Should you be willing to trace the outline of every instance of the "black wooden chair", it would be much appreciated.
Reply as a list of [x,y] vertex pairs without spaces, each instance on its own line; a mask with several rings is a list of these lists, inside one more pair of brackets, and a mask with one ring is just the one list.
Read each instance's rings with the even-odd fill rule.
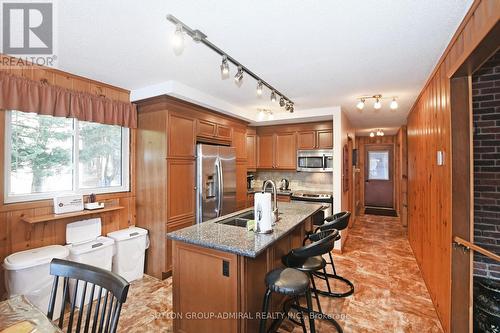
[[[331,266],[333,274],[327,273],[325,269],[323,272],[314,272],[313,275],[321,279],[325,280],[328,290],[316,290],[317,293],[331,297],[347,297],[354,293],[354,286],[351,281],[337,274],[331,250],[328,253],[330,261],[325,263]],[[316,234],[331,230],[342,230],[348,227],[351,214],[350,212],[341,212],[325,218],[325,223],[317,227],[313,233],[309,233],[304,240],[304,245],[307,241],[314,242],[319,238]],[[330,285],[329,279],[334,279],[341,282],[348,287],[346,292],[333,292]],[[340,240],[340,235],[339,233],[335,241]]]
[[[57,296],[59,277],[63,277],[63,283],[62,304],[58,324],[59,328],[63,328],[65,306],[64,305],[68,295],[69,279],[76,279],[76,285],[73,297],[75,301],[71,304],[67,332],[73,332],[73,327],[77,293],[80,286],[82,287],[82,295],[76,325],[74,332],[94,332],[116,332],[122,305],[126,300],[129,287],[129,283],[122,277],[110,271],[93,266],[75,262],[58,259],[53,259],[50,266],[50,274],[55,276],[47,315],[50,320],[52,320]],[[87,306],[83,330],[81,329],[83,317],[87,289],[90,289],[90,300]],[[98,296],[93,316],[91,316],[93,305],[92,296],[97,291]]]

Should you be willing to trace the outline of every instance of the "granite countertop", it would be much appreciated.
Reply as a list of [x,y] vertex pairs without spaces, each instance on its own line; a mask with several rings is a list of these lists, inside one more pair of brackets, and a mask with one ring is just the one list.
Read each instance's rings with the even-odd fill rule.
[[249,208],[208,221],[166,234],[166,236],[171,239],[218,250],[237,254],[238,255],[255,258],[268,247],[289,233],[297,226],[309,217],[321,209],[322,205],[296,202],[292,203],[286,203],[282,202],[278,204],[281,219],[276,224],[274,228],[274,232],[270,234],[257,234],[242,227],[221,224],[216,222],[254,209]]

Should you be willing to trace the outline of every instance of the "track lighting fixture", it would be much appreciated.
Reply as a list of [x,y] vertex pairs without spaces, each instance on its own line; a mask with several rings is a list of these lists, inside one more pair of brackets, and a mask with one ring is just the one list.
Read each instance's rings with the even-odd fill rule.
[[281,107],[285,106],[285,99],[282,97],[281,96],[279,103],[279,104]]
[[221,71],[221,75],[223,79],[225,79],[229,77],[229,66],[228,62],[227,57],[225,54],[222,59],[222,62],[220,67]]
[[262,81],[259,80],[257,84],[257,88],[256,92],[258,96],[261,96],[262,94],[263,88]]
[[396,98],[393,98],[390,104],[390,109],[392,110],[396,110],[398,108],[398,104],[396,100]]
[[362,110],[364,108],[365,104],[365,99],[363,98],[361,99],[360,99],[356,106],[359,110]]
[[258,118],[259,121],[263,121],[267,115],[267,120],[272,120],[274,119],[274,115],[272,111],[273,110],[267,109],[256,109],[259,111]]
[[239,66],[238,69],[237,73],[235,74],[234,79],[237,84],[241,82],[243,78],[243,70],[241,66]]
[[276,95],[274,91],[272,91],[270,97],[270,98],[272,102],[276,102]]
[[[374,99],[375,101],[373,105],[374,110],[378,110],[382,108],[382,99],[389,99],[384,97],[380,94],[376,94],[372,96],[364,96],[358,97],[358,101],[356,105],[356,106],[359,110],[363,110],[363,109],[365,105],[365,101],[368,99]],[[394,110],[398,108],[397,97],[392,97],[392,100],[390,104],[390,109]]]
[[[208,40],[206,35],[199,30],[191,28],[172,15],[168,14],[166,17],[168,21],[174,24],[176,27],[172,41],[173,50],[176,55],[180,55],[184,48],[184,34],[188,35],[195,41],[203,44],[218,54],[223,57],[221,66],[220,67],[222,79],[229,77],[229,62],[238,67],[238,71],[234,77],[235,81],[238,85],[241,85],[244,73],[245,73],[257,81],[257,95],[261,96],[263,92],[263,88],[266,87],[271,91],[271,101],[276,102],[276,95],[281,96],[286,101],[292,102],[286,96],[249,69],[215,45]],[[293,113],[293,103],[290,109]]]
[[382,129],[378,129],[375,131],[372,130],[369,135],[369,136],[373,138],[373,137],[378,136],[384,136],[385,134]]
[[290,107],[289,112],[292,113],[294,112],[294,107],[293,103],[289,103],[291,104]]
[[173,35],[172,40],[172,44],[173,50],[175,55],[181,55],[184,49],[184,39],[183,35],[182,26],[181,24],[176,24],[176,29]]

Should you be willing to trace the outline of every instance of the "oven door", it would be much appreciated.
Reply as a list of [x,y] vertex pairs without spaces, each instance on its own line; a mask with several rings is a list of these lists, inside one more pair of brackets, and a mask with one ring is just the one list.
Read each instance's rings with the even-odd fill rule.
[[332,150],[299,150],[297,153],[297,171],[310,172],[333,172],[333,157]]

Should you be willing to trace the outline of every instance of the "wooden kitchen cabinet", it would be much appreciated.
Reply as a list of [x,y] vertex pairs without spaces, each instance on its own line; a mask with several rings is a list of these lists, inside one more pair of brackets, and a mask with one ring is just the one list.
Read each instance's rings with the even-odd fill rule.
[[254,206],[254,193],[248,193],[247,196],[247,203],[246,207],[249,208]]
[[237,161],[245,161],[246,163],[247,157],[247,150],[246,133],[246,129],[244,128],[234,128],[233,133],[232,143],[232,147],[234,147],[236,151],[236,157]]
[[246,136],[246,145],[247,163],[247,167],[248,171],[255,171],[257,167],[257,137],[255,133],[251,134],[247,133]]
[[296,168],[296,153],[297,147],[296,136],[294,132],[290,133],[283,133],[261,134],[258,135],[258,161],[257,168],[262,169],[295,170]]
[[316,131],[312,130],[310,131],[299,131],[297,134],[297,148],[300,149],[315,149],[316,147]]
[[257,140],[258,146],[258,150],[257,154],[258,156],[257,163],[257,167],[263,169],[274,169],[274,134],[263,134],[258,136]]
[[301,131],[297,132],[297,149],[329,149],[333,148],[333,132],[330,128],[325,130],[313,130]]
[[187,117],[176,112],[169,112],[168,119],[168,132],[167,130],[169,144],[168,145],[168,157],[173,158],[195,158],[195,137],[194,133],[195,129],[195,121],[193,118]]
[[[179,221],[176,223],[171,223],[166,225],[166,231],[167,233],[183,229],[184,228],[188,227],[195,224],[195,218],[190,219]],[[166,240],[165,257],[165,268],[167,272],[172,270],[172,240],[168,239]]]
[[246,161],[241,162],[237,162],[236,167],[236,205],[238,210],[246,208],[247,192],[247,184],[246,180],[247,174],[247,168]]
[[333,147],[333,131],[331,130],[319,130],[321,131],[317,131],[317,148],[320,149],[332,149]]
[[275,169],[285,169],[296,170],[296,156],[297,150],[296,137],[295,133],[276,133],[274,139],[274,155],[275,159],[274,166]]
[[169,194],[167,197],[167,219],[172,222],[192,217],[196,215],[196,210],[195,197],[196,193],[195,182],[195,160],[167,160],[167,189]]
[[209,140],[226,141],[231,141],[232,137],[232,127],[228,126],[207,120],[203,119],[198,119],[196,123],[196,136],[203,139],[204,138]]

